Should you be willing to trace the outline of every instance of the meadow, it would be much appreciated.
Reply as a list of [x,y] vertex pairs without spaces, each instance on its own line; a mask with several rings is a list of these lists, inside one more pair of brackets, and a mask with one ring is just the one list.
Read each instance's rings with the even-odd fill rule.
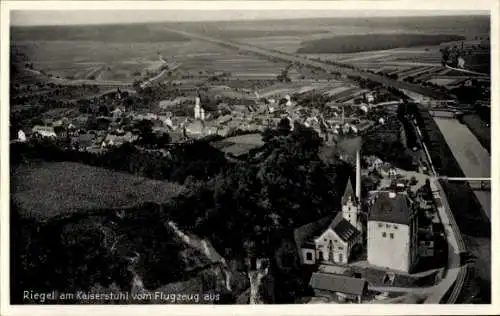
[[34,165],[20,165],[11,175],[11,199],[19,208],[22,216],[29,218],[44,219],[56,217],[92,209],[100,209],[127,208],[147,202],[165,203],[182,191],[182,186],[168,182],[152,180],[128,174],[71,162],[57,162],[53,163],[42,163]]

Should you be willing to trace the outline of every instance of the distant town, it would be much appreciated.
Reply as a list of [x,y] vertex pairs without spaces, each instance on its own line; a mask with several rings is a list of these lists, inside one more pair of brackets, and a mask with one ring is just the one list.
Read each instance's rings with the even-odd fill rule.
[[[248,22],[233,30],[239,22],[159,23],[115,26],[11,27],[10,132],[11,210],[12,304],[159,303],[218,304],[428,304],[491,303],[490,154],[490,64],[489,16],[410,17],[405,23],[390,18],[370,20],[375,29],[400,28],[396,34],[374,33],[359,19],[325,19]],[[44,303],[25,291],[54,294]],[[423,27],[423,34],[409,34],[411,27]],[[360,34],[348,35],[347,29],[362,28]],[[63,297],[61,293],[86,293],[82,296]],[[457,23],[469,26],[466,33],[456,28]]]

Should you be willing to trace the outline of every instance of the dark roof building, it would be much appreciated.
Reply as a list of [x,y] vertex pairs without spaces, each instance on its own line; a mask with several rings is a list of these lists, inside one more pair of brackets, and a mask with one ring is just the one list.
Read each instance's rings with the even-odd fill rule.
[[410,199],[407,194],[397,193],[386,191],[378,193],[374,203],[370,211],[368,219],[370,221],[376,221],[407,225],[410,225],[410,220],[413,214],[412,203],[413,203]]
[[344,219],[341,212],[339,212],[334,220],[330,225],[330,226],[334,231],[344,242],[348,242],[352,240],[360,234],[359,230],[356,229],[348,220]]
[[360,296],[364,294],[367,289],[367,281],[364,279],[355,278],[342,275],[331,274],[327,273],[316,272],[312,274],[309,284],[313,289],[334,292],[338,292],[346,294]]

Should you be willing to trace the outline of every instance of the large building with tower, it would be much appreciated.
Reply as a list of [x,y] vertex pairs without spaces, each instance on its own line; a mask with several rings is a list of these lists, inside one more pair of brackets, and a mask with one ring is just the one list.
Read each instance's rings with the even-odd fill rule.
[[361,193],[360,182],[360,155],[357,151],[356,164],[356,187],[355,191],[349,178],[342,198],[341,209],[333,218],[329,217],[322,219],[317,222],[311,223],[300,228],[295,231],[295,236],[297,244],[299,248],[299,255],[302,264],[344,264],[349,263],[354,249],[358,246],[362,246],[362,226],[360,218],[361,207],[360,198]]
[[[368,199],[368,207],[367,212],[362,212],[360,155],[359,150],[356,154],[356,180],[354,189],[350,178],[348,181],[341,202],[341,208],[333,218],[329,216],[296,229],[294,236],[298,248],[300,261],[304,265],[327,264],[347,264],[351,262],[356,248],[361,247],[366,247],[368,264],[373,266],[405,273],[410,273],[417,263],[418,255],[418,237],[417,206],[404,190],[397,191],[377,191]],[[362,214],[366,214],[367,224],[365,228],[362,222]],[[366,232],[366,246],[363,242],[364,228]]]

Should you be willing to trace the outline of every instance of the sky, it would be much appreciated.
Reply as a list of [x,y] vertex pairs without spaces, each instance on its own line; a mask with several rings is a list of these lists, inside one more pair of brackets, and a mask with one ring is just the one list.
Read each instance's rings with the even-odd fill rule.
[[104,9],[100,10],[37,10],[21,10],[11,11],[11,25],[19,26],[38,25],[60,25],[83,24],[115,24],[124,23],[192,21],[240,20],[252,20],[327,17],[369,17],[394,16],[458,15],[488,14],[488,11],[472,11],[462,10],[450,11],[436,10],[430,11],[426,10],[422,11],[415,10],[409,11],[394,11],[384,10],[380,11],[368,10],[289,10],[169,10],[115,10]]

